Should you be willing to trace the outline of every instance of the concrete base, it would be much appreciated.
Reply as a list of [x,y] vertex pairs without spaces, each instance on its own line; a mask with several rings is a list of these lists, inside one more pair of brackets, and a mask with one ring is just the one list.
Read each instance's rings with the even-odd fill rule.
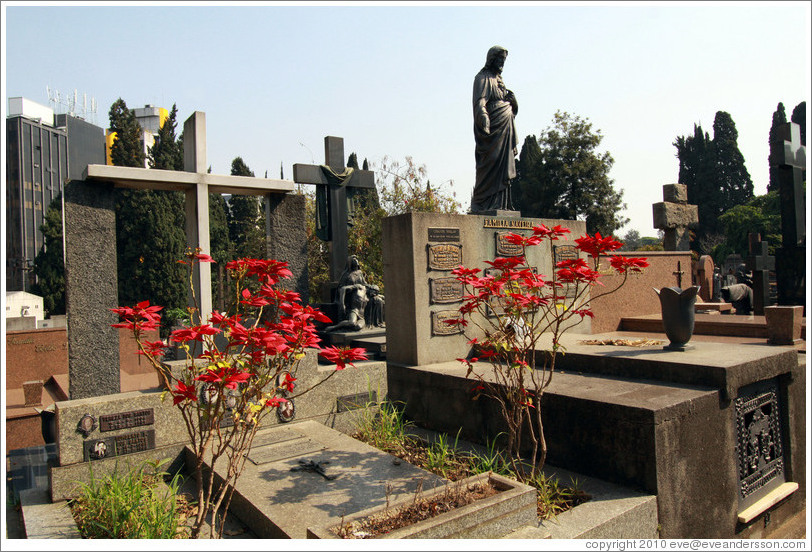
[[[789,518],[805,507],[805,376],[794,349],[781,350],[766,346],[740,347],[732,359],[729,346],[700,342],[694,350],[682,352],[663,351],[661,347],[591,347],[577,344],[578,335],[571,338],[550,386],[546,389],[542,408],[550,463],[657,495],[662,538],[719,538],[746,537],[759,530],[767,513],[775,521]],[[784,447],[786,480],[798,483],[801,489],[775,508],[747,524],[739,523],[735,398],[739,388],[752,382],[776,378],[785,409]],[[474,380],[466,378],[466,368],[457,361],[418,367],[389,363],[389,399],[405,402],[407,416],[425,427],[481,442],[496,437],[504,428],[497,405],[488,399],[470,400]],[[475,369],[491,380],[487,365]]]
[[[418,486],[426,492],[444,483],[441,478],[405,462],[393,462],[395,457],[315,422],[307,421],[261,431],[257,435],[249,457],[262,458],[263,447],[270,447],[284,439],[289,443],[297,442],[301,454],[259,464],[248,461],[240,478],[232,501],[231,510],[261,538],[306,538],[308,527],[325,526],[340,523],[342,519],[362,510],[413,495]],[[325,471],[337,478],[328,480],[316,473],[290,470],[299,467],[299,459],[326,462]]]

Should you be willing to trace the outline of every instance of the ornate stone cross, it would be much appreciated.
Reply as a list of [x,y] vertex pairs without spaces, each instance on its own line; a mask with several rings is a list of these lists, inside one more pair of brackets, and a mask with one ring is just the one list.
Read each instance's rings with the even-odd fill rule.
[[689,229],[695,227],[699,222],[697,205],[687,205],[687,187],[682,184],[669,184],[663,186],[663,202],[653,204],[653,227],[664,230],[664,241],[663,246],[665,251],[688,251],[690,247],[690,236]]
[[344,164],[344,138],[328,136],[324,138],[325,150],[325,165],[293,164],[293,182],[317,185],[317,232],[321,227],[320,237],[330,242],[330,279],[334,282],[338,281],[348,259],[348,224],[349,220],[348,201],[348,193],[355,189],[375,189],[374,171],[347,169]]

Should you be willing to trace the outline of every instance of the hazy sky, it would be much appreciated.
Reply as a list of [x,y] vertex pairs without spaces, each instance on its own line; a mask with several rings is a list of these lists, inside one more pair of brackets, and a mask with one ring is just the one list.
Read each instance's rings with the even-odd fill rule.
[[180,123],[196,110],[207,112],[208,159],[214,173],[228,174],[232,158],[240,155],[257,175],[278,178],[281,164],[288,179],[294,162],[323,162],[323,136],[344,136],[346,151],[375,164],[385,155],[402,161],[406,155],[427,167],[432,184],[450,186],[467,209],[474,178],[471,92],[473,77],[483,65],[488,47],[499,43],[510,51],[502,76],[520,102],[516,125],[521,140],[550,126],[556,109],[589,119],[605,137],[598,151],[609,151],[615,160],[610,176],[624,193],[630,228],[654,236],[651,204],[662,200],[662,185],[678,181],[675,137],[692,133],[695,122],[711,133],[716,111],[729,111],[738,129],[740,146],[758,195],[766,192],[768,136],[773,110],[783,101],[788,116],[797,104],[810,99],[810,6],[809,2],[545,4],[524,2],[503,4],[428,3],[412,4],[247,4],[240,6],[143,4],[43,5],[4,1],[3,97],[22,96],[48,106],[46,88],[97,100],[97,125],[106,127],[108,107],[120,96],[130,108],[151,104],[168,108],[177,103]]

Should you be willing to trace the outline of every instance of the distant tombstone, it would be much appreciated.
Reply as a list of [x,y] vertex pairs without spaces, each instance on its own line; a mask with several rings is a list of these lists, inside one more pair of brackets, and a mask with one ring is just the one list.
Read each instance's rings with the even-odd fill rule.
[[760,235],[751,233],[749,236],[749,247],[750,253],[747,258],[746,267],[752,274],[753,302],[753,310],[755,315],[764,315],[764,307],[770,305],[770,288],[769,275],[770,271],[775,269],[775,257],[768,255],[768,242],[762,241]]
[[782,247],[776,268],[777,275],[778,301],[780,305],[805,305],[805,247],[806,243],[804,182],[806,162],[805,157],[805,148],[800,141],[800,126],[795,123],[786,123],[777,127],[774,141],[770,144],[771,156],[777,163],[769,168],[778,183],[781,202]]
[[698,214],[698,206],[687,204],[687,187],[682,184],[669,184],[663,186],[663,202],[653,204],[653,227],[664,231],[664,237],[663,246],[665,251],[688,251],[690,247],[690,229],[696,227],[699,221]]
[[732,254],[727,256],[722,267],[722,285],[723,287],[732,285],[738,283],[735,275],[738,268],[742,263],[742,257],[738,254]]
[[696,284],[700,286],[699,295],[703,302],[711,302],[713,299],[713,284],[714,266],[712,258],[708,255],[701,256],[696,264]]

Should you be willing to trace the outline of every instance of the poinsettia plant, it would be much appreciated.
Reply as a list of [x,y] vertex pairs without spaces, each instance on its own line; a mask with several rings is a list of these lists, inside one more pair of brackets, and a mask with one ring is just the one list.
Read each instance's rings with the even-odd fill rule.
[[[344,347],[320,348],[314,321],[329,323],[330,319],[316,309],[302,304],[298,293],[281,289],[277,284],[292,275],[286,263],[277,260],[241,259],[227,263],[235,288],[234,310],[229,313],[214,312],[205,320],[197,307],[192,275],[196,263],[215,261],[197,249],[188,251],[182,263],[187,265],[193,306],[189,307],[189,326],[172,331],[168,343],[144,340],[144,332],[157,329],[160,325],[162,308],[145,301],[134,306],[112,309],[122,320],[113,326],[133,331],[139,352],[149,359],[183,418],[195,460],[194,470],[197,482],[198,511],[192,526],[191,536],[196,539],[207,519],[211,515],[210,538],[220,538],[237,479],[242,472],[247,455],[263,418],[292,400],[306,393],[355,361],[367,359],[364,349]],[[335,369],[308,389],[300,389],[295,385],[297,368],[309,348],[319,349],[319,354],[335,365]],[[184,352],[185,365],[172,369],[161,360],[171,342]],[[214,466],[224,460],[223,482],[215,480]],[[203,470],[204,463],[212,469]]]
[[[531,235],[511,233],[506,236],[507,241],[522,248],[522,255],[487,261],[489,269],[459,267],[452,271],[465,290],[459,318],[446,322],[460,326],[470,338],[471,354],[458,360],[467,365],[467,376],[475,379],[474,398],[485,395],[496,401],[507,426],[507,449],[515,472],[522,478],[533,479],[543,467],[547,452],[541,408],[542,395],[552,380],[558,351],[563,352],[560,337],[586,317],[594,317],[589,302],[614,292],[626,283],[629,274],[642,271],[649,264],[645,258],[613,255],[623,244],[609,237],[585,235],[575,240],[578,256],[557,262],[550,276],[539,274],[527,264],[527,248],[553,244],[571,231],[561,225],[550,228],[542,224],[534,227]],[[624,275],[616,287],[600,291],[602,271],[607,270]],[[600,264],[608,255],[609,267]]]

